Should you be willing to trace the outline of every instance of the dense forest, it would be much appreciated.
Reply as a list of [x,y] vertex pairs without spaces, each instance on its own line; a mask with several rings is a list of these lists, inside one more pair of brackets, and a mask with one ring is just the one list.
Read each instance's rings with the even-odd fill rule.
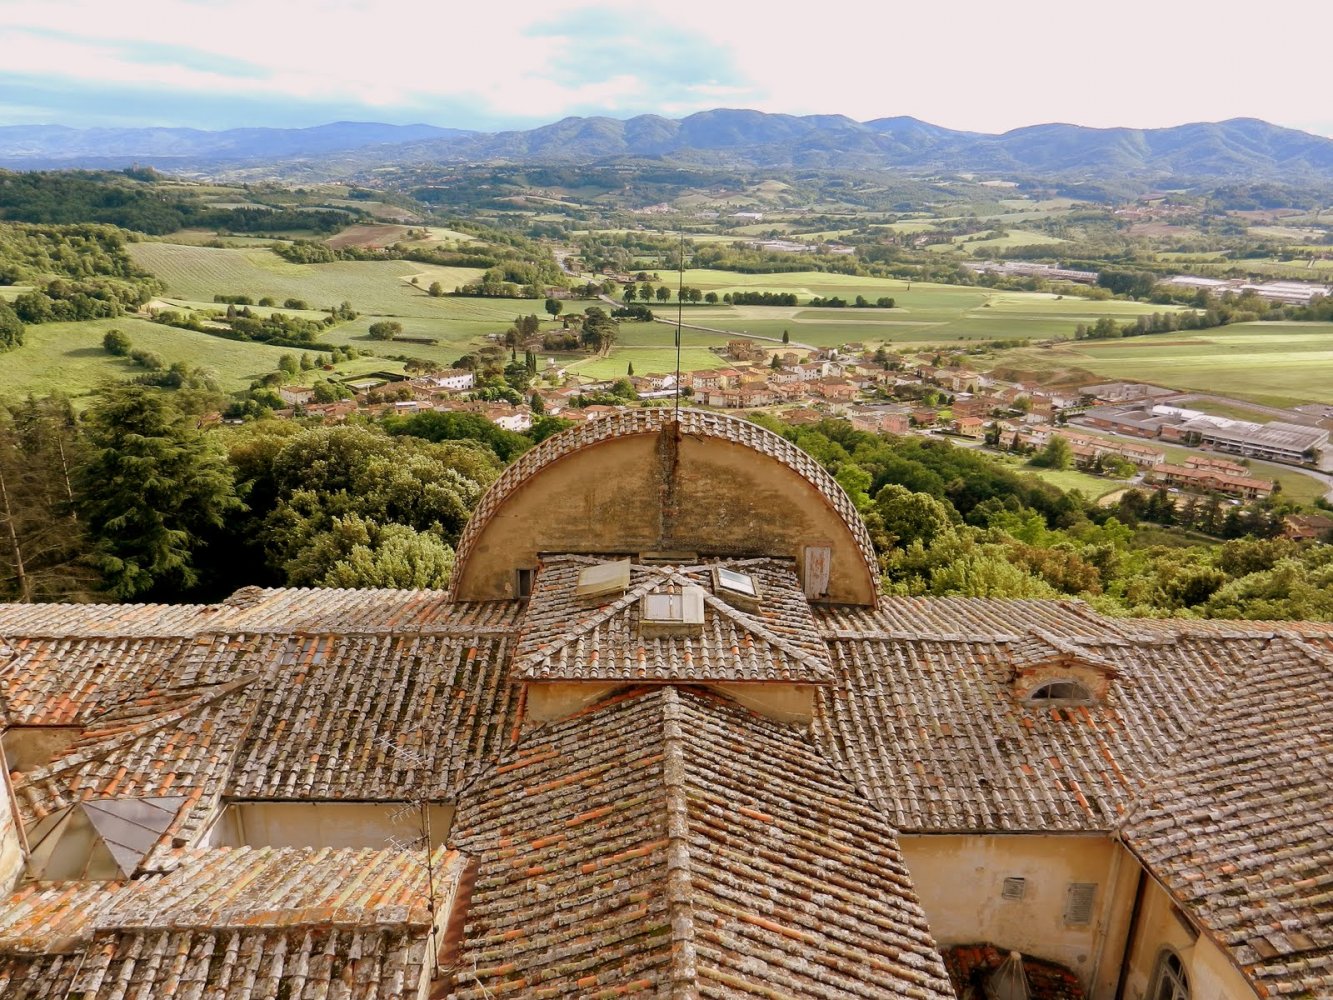
[[0,220],[48,224],[104,223],[151,235],[162,235],[187,228],[204,228],[219,231],[267,233],[292,230],[329,234],[337,231],[363,214],[351,209],[252,206],[224,207],[208,205],[184,189],[163,185],[153,171],[129,170],[122,173],[83,171],[46,171],[20,172],[0,171]]

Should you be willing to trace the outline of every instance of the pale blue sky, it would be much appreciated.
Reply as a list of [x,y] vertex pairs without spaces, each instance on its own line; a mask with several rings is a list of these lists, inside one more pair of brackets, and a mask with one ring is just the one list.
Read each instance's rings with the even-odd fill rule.
[[838,0],[688,0],[657,2],[387,0],[0,0],[0,124],[56,123],[77,126],[308,126],[336,120],[370,120],[492,130],[529,127],[570,115],[630,116],[647,112],[677,117],[712,107],[745,107],[774,112],[843,114],[862,120],[905,113],[952,128],[995,131],[1047,121],[1147,127],[1248,116],[1333,137],[1333,114],[1323,50],[1333,27],[1333,0],[1289,0],[1270,9],[1281,19],[1268,34],[1254,7],[1225,0],[1119,0],[1114,4],[1072,4],[1064,0],[954,0],[947,4]]

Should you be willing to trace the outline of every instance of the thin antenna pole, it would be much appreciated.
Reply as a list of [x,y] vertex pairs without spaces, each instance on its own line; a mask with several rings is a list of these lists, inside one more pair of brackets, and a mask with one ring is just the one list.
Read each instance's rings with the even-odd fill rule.
[[682,232],[680,239],[678,287],[678,320],[675,336],[676,358],[675,381],[675,407],[674,412],[675,422],[679,424],[679,414],[681,394],[681,352],[683,313],[683,279],[685,267],[685,238]]

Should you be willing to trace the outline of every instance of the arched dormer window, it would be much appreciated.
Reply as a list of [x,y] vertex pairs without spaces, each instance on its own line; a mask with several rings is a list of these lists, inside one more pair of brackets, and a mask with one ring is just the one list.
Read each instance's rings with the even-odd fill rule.
[[1028,702],[1037,705],[1088,704],[1095,702],[1095,696],[1084,684],[1075,679],[1063,678],[1045,682],[1036,687],[1027,697]]
[[1187,976],[1180,958],[1174,951],[1165,948],[1158,961],[1157,971],[1150,996],[1152,1000],[1191,1000]]

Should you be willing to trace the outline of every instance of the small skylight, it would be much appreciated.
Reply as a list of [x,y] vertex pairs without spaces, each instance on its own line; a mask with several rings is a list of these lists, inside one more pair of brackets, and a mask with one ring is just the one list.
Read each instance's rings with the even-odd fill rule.
[[579,598],[597,598],[623,594],[628,588],[630,581],[630,561],[625,559],[590,566],[580,571],[575,593]]
[[715,587],[718,591],[733,594],[752,599],[757,599],[759,595],[757,584],[753,576],[718,566],[714,568],[714,581]]

